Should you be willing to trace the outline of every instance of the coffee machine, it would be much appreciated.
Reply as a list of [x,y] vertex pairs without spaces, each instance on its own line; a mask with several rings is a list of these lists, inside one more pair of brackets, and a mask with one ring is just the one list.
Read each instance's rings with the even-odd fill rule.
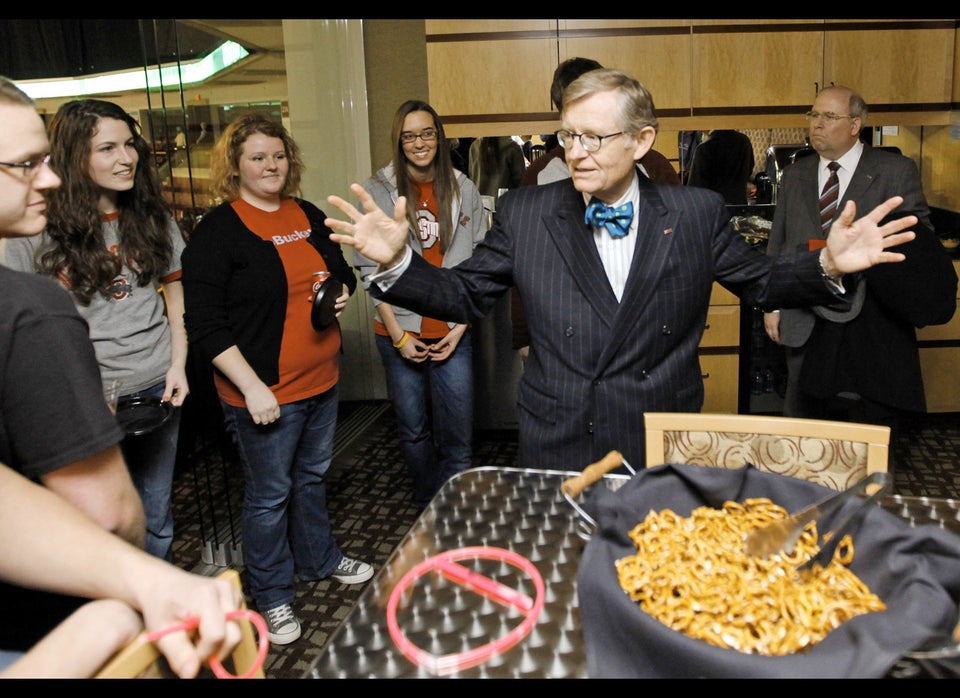
[[[766,153],[766,159],[765,174],[770,183],[771,190],[769,203],[776,204],[779,185],[782,177],[783,169],[797,159],[808,155],[815,154],[816,150],[804,143],[795,143],[791,144],[775,144],[768,147]],[[758,190],[758,203],[760,202]]]

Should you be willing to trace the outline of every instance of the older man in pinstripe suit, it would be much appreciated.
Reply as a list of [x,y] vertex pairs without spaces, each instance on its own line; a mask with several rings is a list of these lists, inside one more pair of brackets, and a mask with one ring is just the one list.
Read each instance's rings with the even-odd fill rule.
[[[521,467],[578,470],[616,448],[633,466],[644,467],[643,415],[647,411],[700,411],[704,397],[697,348],[704,330],[712,282],[717,281],[752,304],[769,308],[843,302],[842,275],[879,263],[901,261],[904,257],[885,248],[910,240],[916,218],[908,216],[880,227],[876,223],[901,202],[896,196],[854,223],[855,207],[850,204],[833,228],[825,249],[772,259],[750,248],[731,227],[721,196],[709,190],[652,183],[634,165],[654,143],[658,126],[652,99],[641,83],[618,71],[597,69],[572,82],[564,96],[560,139],[566,148],[571,179],[542,186],[514,189],[501,199],[493,225],[470,259],[451,269],[437,269],[406,253],[405,200],[399,198],[393,212],[383,213],[359,184],[350,186],[367,213],[363,214],[338,195],[327,199],[351,220],[326,219],[336,242],[349,245],[382,264],[383,271],[371,277],[368,291],[393,303],[446,319],[468,322],[481,318],[512,285],[518,288],[531,333],[531,351],[517,391]],[[612,204],[617,214],[630,207],[635,213],[628,222],[584,218],[590,203]]]

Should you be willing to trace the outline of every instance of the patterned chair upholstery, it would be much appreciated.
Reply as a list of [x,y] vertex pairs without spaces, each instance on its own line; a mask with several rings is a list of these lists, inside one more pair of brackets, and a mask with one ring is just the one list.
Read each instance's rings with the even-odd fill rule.
[[752,415],[670,413],[646,413],[647,467],[665,463],[682,463],[737,468],[749,462],[761,470],[804,479],[835,489],[845,489],[873,472],[887,470],[890,427],[841,422]]

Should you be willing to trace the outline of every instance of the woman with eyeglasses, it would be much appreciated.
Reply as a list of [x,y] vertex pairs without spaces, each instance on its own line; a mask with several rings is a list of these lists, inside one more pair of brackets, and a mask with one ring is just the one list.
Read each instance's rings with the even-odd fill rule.
[[189,392],[186,373],[187,341],[184,327],[180,259],[185,239],[165,203],[148,143],[141,134],[139,124],[116,103],[88,98],[63,104],[50,122],[51,168],[61,176],[63,186],[48,193],[47,227],[41,235],[8,242],[6,264],[25,271],[36,271],[59,280],[69,291],[81,315],[86,319],[104,382],[121,381],[118,414],[129,404],[140,414],[156,412],[156,422],[145,421],[124,437],[121,447],[146,515],[146,551],[160,558],[171,561],[174,524],[170,502],[177,450],[181,405]]
[[[414,502],[423,509],[447,479],[472,466],[473,396],[473,359],[469,325],[425,317],[404,308],[373,300],[376,317],[374,324],[375,341],[385,369],[388,392],[396,418],[401,451],[414,485]],[[488,229],[479,191],[466,174],[454,169],[443,125],[436,111],[424,101],[408,100],[396,110],[391,133],[393,158],[363,185],[382,209],[392,211],[399,197],[407,199],[408,247],[436,267],[450,267],[470,257]],[[354,261],[366,289],[377,270],[377,263],[355,252]]]
[[[329,578],[343,584],[359,584],[373,577],[373,566],[345,555],[335,540],[326,501],[326,474],[332,462],[339,397],[338,389],[341,336],[337,319],[357,286],[356,276],[324,224],[325,214],[312,203],[297,197],[304,167],[300,149],[282,124],[263,115],[251,114],[231,121],[214,146],[211,158],[212,190],[224,202],[207,213],[195,229],[183,254],[186,322],[191,344],[211,366],[227,429],[234,441],[245,476],[241,546],[251,595],[267,624],[269,641],[282,646],[293,642],[301,636],[301,625],[293,609],[297,579],[305,583]],[[317,322],[312,311],[332,300]]]

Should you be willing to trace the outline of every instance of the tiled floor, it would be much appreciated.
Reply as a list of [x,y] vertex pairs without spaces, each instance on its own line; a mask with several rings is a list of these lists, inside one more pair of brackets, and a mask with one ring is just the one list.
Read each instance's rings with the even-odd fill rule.
[[[347,554],[381,567],[415,520],[418,513],[411,502],[412,490],[402,465],[389,406],[381,403],[343,404],[334,461],[328,480],[328,504],[339,544]],[[226,565],[241,568],[239,523],[241,476],[235,466],[220,464],[220,445],[215,442],[198,445],[196,460],[187,459],[176,474],[174,508],[177,531],[174,548],[175,562],[185,568],[212,574]],[[907,425],[892,447],[896,492],[907,495],[960,498],[960,413],[930,416],[915,424]],[[299,584],[295,609],[303,624],[303,637],[292,645],[271,648],[264,668],[269,678],[300,678],[358,599],[366,585],[347,586],[329,580]],[[475,462],[479,465],[516,466],[516,433],[479,432],[475,444]]]

